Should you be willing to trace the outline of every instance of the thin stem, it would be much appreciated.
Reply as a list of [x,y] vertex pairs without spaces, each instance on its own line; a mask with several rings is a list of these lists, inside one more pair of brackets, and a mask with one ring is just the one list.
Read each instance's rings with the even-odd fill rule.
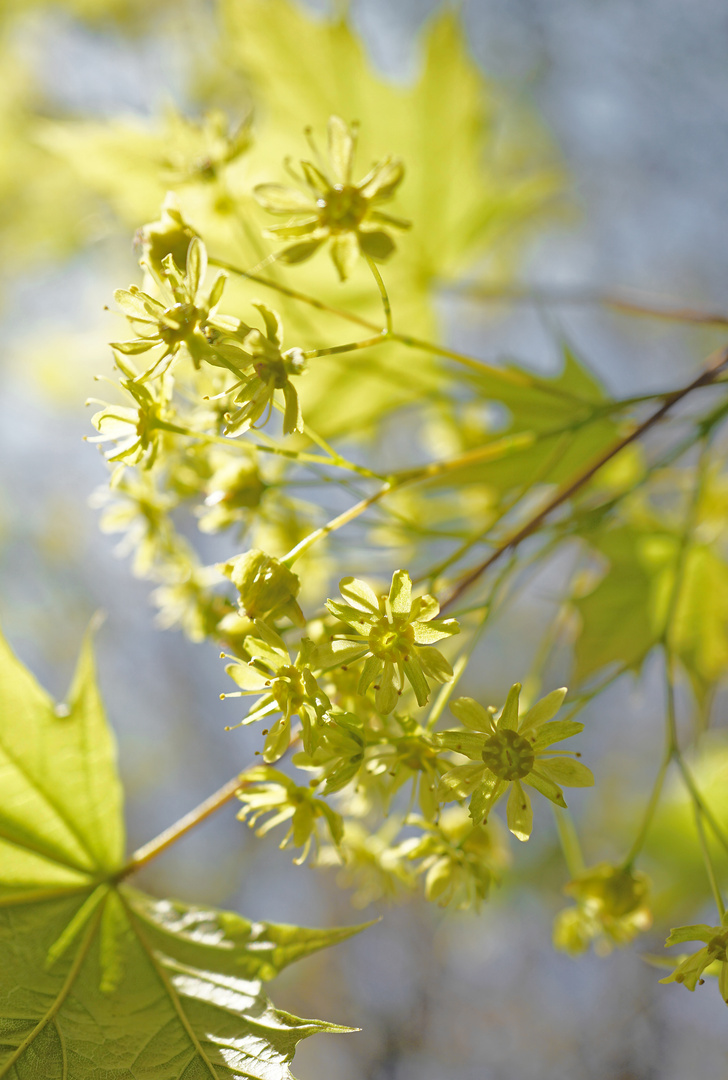
[[723,348],[712,356],[701,373],[686,386],[670,395],[659,408],[629,434],[618,440],[602,453],[585,469],[565,485],[523,526],[496,548],[488,558],[469,571],[455,587],[443,605],[443,610],[449,606],[508,551],[516,548],[523,540],[532,535],[551,513],[575,494],[601,469],[621,451],[640,437],[668,414],[675,405],[689,395],[692,391],[713,381],[728,362],[728,349]]
[[637,856],[643,848],[660,799],[666,775],[673,756],[673,751],[670,747],[664,756],[657,774],[638,833],[623,862],[623,867],[626,871],[630,870]]
[[625,314],[702,325],[728,326],[728,315],[707,312],[684,306],[676,307],[659,305],[653,298],[639,299],[612,293],[603,293],[597,290],[581,289],[564,289],[544,287],[524,287],[508,285],[491,287],[465,284],[456,289],[457,293],[469,299],[497,302],[501,300],[518,303],[564,305],[593,305],[610,307]]
[[706,872],[710,883],[711,889],[721,921],[725,913],[725,906],[720,889],[714,864],[710,852],[702,821],[702,815],[699,809],[695,807],[695,822]]
[[216,792],[151,841],[135,851],[127,863],[115,876],[116,881],[121,880],[138,870],[171,846],[179,839],[230,801],[247,785],[237,775]]
[[573,879],[583,872],[585,868],[585,864],[574,821],[568,810],[563,809],[552,806],[559,841],[569,873]]
[[341,345],[304,351],[303,356],[307,360],[325,356],[345,353],[375,346],[383,343],[386,339],[385,334],[381,333],[373,337],[367,339],[346,343]]
[[385,320],[386,333],[390,335],[393,333],[393,327],[391,306],[386,287],[380,273],[373,260],[367,256],[367,262],[377,284],[381,297]]
[[423,466],[401,471],[391,476],[381,489],[359,502],[309,534],[287,553],[282,561],[289,567],[314,543],[352,521],[367,509],[386,495],[409,484],[424,481],[471,464],[500,458],[531,443],[534,438],[529,434],[509,436],[450,459],[433,462]]
[[[537,388],[545,393],[563,400],[577,401],[582,404],[590,404],[578,396],[539,377],[525,372],[496,367],[471,356],[413,336],[392,331],[387,334],[388,339],[450,359],[498,382],[522,388]],[[209,257],[210,264],[274,290],[287,297],[379,333],[381,329],[376,323],[352,312],[330,305],[304,293],[261,276],[254,272],[247,272],[224,260]]]

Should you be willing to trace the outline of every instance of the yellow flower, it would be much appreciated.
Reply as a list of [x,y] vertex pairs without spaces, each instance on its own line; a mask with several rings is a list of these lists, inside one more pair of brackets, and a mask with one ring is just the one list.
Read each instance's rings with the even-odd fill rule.
[[515,684],[511,689],[500,716],[469,698],[459,698],[451,704],[452,713],[469,729],[439,732],[436,737],[442,747],[470,758],[472,763],[454,766],[440,779],[439,794],[441,801],[470,797],[470,814],[476,824],[484,822],[495,803],[511,788],[507,806],[507,822],[510,830],[519,840],[526,841],[532,832],[533,815],[529,797],[523,785],[531,786],[560,807],[567,807],[560,785],[580,787],[593,785],[594,779],[590,770],[571,756],[556,756],[548,747],[583,730],[582,723],[566,720],[548,723],[560,708],[566,693],[565,687],[554,691],[538,702],[519,719],[520,684]]
[[459,632],[459,624],[453,619],[435,619],[440,607],[433,597],[426,595],[413,599],[411,579],[406,571],[398,570],[393,575],[389,595],[378,597],[365,582],[351,577],[342,578],[340,591],[345,603],[328,600],[326,606],[335,617],[352,628],[355,634],[318,646],[315,656],[317,666],[324,669],[366,658],[358,686],[359,695],[364,693],[374,683],[376,708],[384,715],[392,712],[404,687],[405,678],[410,683],[420,706],[427,704],[430,692],[427,677],[443,683],[452,677],[452,668],[439,651],[431,647],[435,642]]
[[385,261],[394,251],[396,246],[386,228],[407,229],[410,223],[382,212],[378,207],[392,198],[404,175],[404,167],[400,161],[389,157],[379,162],[357,183],[352,180],[357,128],[334,115],[328,121],[329,168],[324,165],[307,129],[311,148],[320,165],[304,160],[300,162],[302,177],[290,170],[293,177],[306,191],[274,183],[260,184],[253,191],[261,206],[271,213],[288,217],[288,223],[269,228],[266,233],[273,238],[296,241],[278,253],[278,258],[290,264],[307,260],[327,241],[331,242],[331,257],[342,281],[348,277],[360,254],[375,261]]
[[649,929],[652,919],[649,903],[649,880],[645,874],[602,863],[584,871],[567,884],[563,892],[577,900],[577,906],[564,909],[555,918],[553,936],[554,946],[573,955],[583,954],[593,942],[598,955],[607,955],[614,945],[621,946],[628,944],[639,933]]

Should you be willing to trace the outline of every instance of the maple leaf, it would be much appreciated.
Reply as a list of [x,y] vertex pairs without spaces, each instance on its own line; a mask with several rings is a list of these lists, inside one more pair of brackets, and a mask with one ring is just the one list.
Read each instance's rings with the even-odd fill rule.
[[222,1077],[244,1080],[291,1080],[289,1067],[298,1041],[315,1033],[351,1030],[317,1020],[304,1020],[276,1009],[262,992],[261,981],[274,977],[285,965],[348,936],[356,929],[315,930],[249,921],[234,913],[149,897],[123,882],[122,788],[116,772],[114,743],[96,684],[90,637],[85,641],[66,706],[57,706],[0,638],[0,1040],[0,1078],[34,1075],[61,1080],[107,1075],[122,1080]]

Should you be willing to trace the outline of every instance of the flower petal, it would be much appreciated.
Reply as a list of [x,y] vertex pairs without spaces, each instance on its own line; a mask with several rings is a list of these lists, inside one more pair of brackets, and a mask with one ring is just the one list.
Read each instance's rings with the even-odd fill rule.
[[523,778],[523,782],[534,788],[551,801],[562,808],[566,808],[566,803],[562,791],[555,782],[541,773],[537,769],[533,769],[527,776]]
[[494,734],[493,715],[481,705],[473,699],[468,697],[461,697],[451,702],[450,707],[453,714],[469,729],[489,735]]
[[460,753],[474,760],[482,762],[482,752],[485,740],[482,735],[471,732],[454,730],[436,732],[433,737],[441,748],[455,752]]
[[[532,743],[535,750],[538,751],[581,732],[584,727],[582,723],[570,720],[563,720],[546,723],[535,736]],[[521,734],[525,734],[530,740],[534,734],[533,728],[527,731],[521,730]]]
[[396,249],[396,245],[388,233],[381,230],[368,230],[360,229],[357,234],[360,249],[363,254],[376,261],[383,261],[389,258]]
[[400,569],[396,571],[393,575],[389,593],[389,600],[393,614],[400,615],[409,615],[412,607],[411,597],[412,583],[408,572]]
[[289,264],[296,264],[304,261],[311,257],[318,249],[323,242],[323,238],[316,239],[292,245],[290,247],[282,249],[277,255],[277,260]]
[[692,924],[671,929],[670,933],[665,943],[665,947],[696,941],[701,941],[707,944],[718,933],[720,933],[721,928],[712,927],[705,924]]
[[314,652],[312,661],[316,667],[326,671],[344,664],[351,663],[365,656],[368,651],[367,643],[342,640],[335,640],[318,645]]
[[397,187],[401,182],[404,176],[404,166],[401,160],[388,158],[376,164],[368,174],[357,185],[362,195],[366,198],[378,202],[385,201],[392,197]]
[[533,826],[533,813],[529,798],[520,783],[515,780],[507,803],[507,822],[509,830],[520,840],[525,842],[529,839]]
[[522,719],[520,729],[522,733],[528,728],[538,728],[543,724],[553,718],[561,707],[567,692],[567,688],[563,687],[551,692],[534,704],[526,713]]
[[276,214],[287,214],[306,211],[315,212],[315,204],[309,195],[295,188],[275,183],[263,183],[254,187],[253,194],[258,203],[269,212]]
[[340,592],[346,603],[357,610],[379,616],[379,602],[377,596],[367,583],[359,579],[349,576],[341,579],[339,583]]
[[467,797],[473,793],[478,786],[482,785],[485,774],[485,768],[482,762],[455,766],[443,774],[439,781],[438,792],[440,799],[444,801]]
[[518,722],[518,714],[519,698],[522,687],[520,683],[515,683],[510,690],[506,702],[496,723],[497,730],[516,730]]
[[509,786],[507,781],[498,779],[495,775],[486,770],[483,775],[483,779],[478,788],[474,791],[470,801],[469,810],[471,818],[475,824],[483,823],[498,800],[505,792]]
[[353,270],[359,257],[359,248],[355,235],[351,232],[344,232],[334,237],[331,246],[331,256],[341,281],[346,281]]
[[186,260],[186,274],[190,298],[193,302],[207,271],[207,254],[205,246],[199,237],[193,237],[188,248]]
[[416,647],[415,652],[418,657],[426,676],[440,683],[448,681],[453,677],[453,671],[451,666],[445,657],[441,654],[439,650],[433,647]]
[[557,757],[538,760],[538,772],[560,785],[574,787],[589,787],[594,785],[594,777],[592,773],[585,765],[571,757]]
[[342,118],[333,114],[328,120],[328,147],[329,155],[336,182],[343,185],[350,183],[355,144],[354,133]]
[[414,621],[412,624],[416,643],[422,645],[431,644],[444,638],[460,633],[460,627],[455,619],[433,619],[428,622]]
[[428,703],[430,695],[429,687],[424,675],[422,667],[416,654],[403,662],[405,674],[413,689],[419,706],[421,707]]
[[379,683],[375,693],[375,701],[377,709],[383,714],[388,714],[393,710],[398,701],[400,688],[396,676],[396,670],[394,664],[389,661],[385,661],[382,672],[379,678]]

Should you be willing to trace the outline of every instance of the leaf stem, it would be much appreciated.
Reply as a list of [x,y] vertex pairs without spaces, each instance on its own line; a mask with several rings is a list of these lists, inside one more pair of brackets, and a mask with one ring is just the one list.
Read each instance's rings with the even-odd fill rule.
[[136,850],[123,868],[114,875],[114,880],[120,881],[138,870],[175,843],[180,838],[233,799],[247,784],[236,775],[216,792],[151,841]]

